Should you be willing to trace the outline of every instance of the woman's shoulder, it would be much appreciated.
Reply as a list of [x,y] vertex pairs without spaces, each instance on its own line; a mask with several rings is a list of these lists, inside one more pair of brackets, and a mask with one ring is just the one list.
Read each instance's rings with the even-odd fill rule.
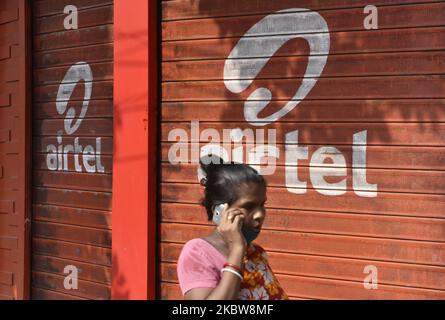
[[201,258],[213,256],[215,254],[215,250],[216,250],[210,243],[205,240],[201,238],[195,238],[186,242],[183,247],[181,252],[181,256],[190,255],[196,256]]
[[185,244],[184,243],[183,250],[186,249],[186,250],[188,249],[201,248],[206,246],[206,242],[204,239],[200,238],[195,238],[190,240],[188,240]]
[[251,243],[248,249],[247,254],[250,257],[257,257],[257,258],[261,256],[263,259],[268,260],[268,257],[266,252],[264,248],[260,245],[256,243]]
[[205,240],[201,238],[197,238],[188,241],[185,243],[179,256],[177,265],[179,270],[190,270],[195,269],[200,270],[204,272],[204,269],[213,271],[218,272],[222,267],[226,259],[209,243]]

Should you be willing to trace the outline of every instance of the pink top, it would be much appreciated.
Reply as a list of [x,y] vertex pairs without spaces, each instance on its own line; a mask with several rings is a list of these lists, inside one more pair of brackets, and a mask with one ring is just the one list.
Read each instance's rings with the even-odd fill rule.
[[177,264],[177,269],[179,282],[182,293],[184,294],[191,289],[196,288],[216,288],[221,278],[220,271],[226,261],[225,256],[212,245],[204,239],[198,238],[189,241],[184,245]]

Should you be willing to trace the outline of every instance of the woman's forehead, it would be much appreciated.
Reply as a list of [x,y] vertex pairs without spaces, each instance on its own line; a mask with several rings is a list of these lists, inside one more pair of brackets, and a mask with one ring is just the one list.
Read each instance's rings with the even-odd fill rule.
[[251,184],[243,185],[240,190],[240,195],[237,201],[235,202],[241,204],[249,202],[263,202],[266,196],[264,187],[257,184]]

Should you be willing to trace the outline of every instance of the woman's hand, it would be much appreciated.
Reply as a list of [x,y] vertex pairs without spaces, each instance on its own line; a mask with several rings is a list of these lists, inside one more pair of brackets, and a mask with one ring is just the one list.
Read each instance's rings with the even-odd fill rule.
[[217,230],[221,235],[228,247],[230,251],[237,250],[241,250],[244,254],[247,244],[246,240],[241,231],[242,224],[244,220],[245,214],[242,209],[236,208],[228,208],[227,203],[221,216],[221,222],[217,229]]
[[[241,267],[242,265],[247,243],[241,231],[242,224],[245,216],[243,210],[236,208],[228,209],[226,204],[223,212],[221,215],[221,221],[216,230],[221,235],[229,250],[227,258],[227,262]],[[188,291],[185,295],[185,299],[190,300],[202,299],[211,300],[231,300],[238,299],[240,287],[240,279],[235,275],[229,272],[223,272],[221,275],[221,280],[216,288],[195,288]]]

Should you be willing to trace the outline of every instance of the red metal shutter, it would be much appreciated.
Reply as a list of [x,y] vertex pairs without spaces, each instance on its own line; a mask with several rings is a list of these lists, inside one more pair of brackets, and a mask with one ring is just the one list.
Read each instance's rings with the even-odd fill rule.
[[[186,241],[209,234],[212,227],[206,220],[204,209],[198,205],[202,192],[196,176],[196,162],[190,163],[192,120],[200,120],[197,134],[212,127],[223,137],[222,129],[275,129],[280,154],[275,173],[266,177],[269,183],[266,225],[258,241],[269,253],[272,267],[288,293],[294,299],[445,299],[445,177],[444,173],[445,101],[445,3],[441,1],[420,1],[382,0],[372,1],[378,10],[378,29],[367,30],[364,26],[366,1],[292,1],[185,0],[162,2],[162,163],[161,273],[160,285],[163,299],[181,298],[176,276],[176,264],[180,250]],[[249,95],[261,87],[254,99],[267,102],[267,88],[272,98],[265,110],[255,115],[260,119],[279,111],[293,98],[300,103],[293,109],[265,126],[251,125],[245,117],[245,102]],[[169,134],[176,128],[187,134],[187,163],[173,164],[169,161],[169,152],[176,141],[169,141]],[[366,278],[373,269],[377,270],[378,289],[369,289]],[[286,146],[293,152],[298,143],[299,161],[285,161]],[[311,87],[311,80],[316,82],[306,95],[295,95],[298,88]],[[286,143],[285,135],[297,130],[293,143]],[[324,169],[329,172],[323,182],[319,178]],[[230,53],[240,64],[227,62]],[[246,43],[232,52],[242,37]],[[285,182],[298,174],[299,181]],[[202,137],[201,147],[209,141]],[[267,60],[263,69],[261,59]],[[271,50],[279,42],[278,50]],[[323,65],[321,75],[316,72]]]
[[29,47],[27,35],[29,25],[28,20],[29,10],[25,1],[13,0],[0,1],[0,299],[25,299],[29,298],[29,176],[30,161],[29,90]]
[[[33,53],[34,97],[33,101],[34,141],[33,165],[32,298],[37,299],[109,299],[111,295],[111,216],[113,113],[113,1],[101,0],[89,0],[61,1],[43,0],[33,2],[33,34],[34,40]],[[78,289],[71,289],[64,285],[65,277],[73,273],[65,266],[75,266],[78,271]],[[78,14],[78,29],[65,29],[64,22],[73,9],[68,5],[76,6]],[[69,13],[64,13],[65,7]]]

